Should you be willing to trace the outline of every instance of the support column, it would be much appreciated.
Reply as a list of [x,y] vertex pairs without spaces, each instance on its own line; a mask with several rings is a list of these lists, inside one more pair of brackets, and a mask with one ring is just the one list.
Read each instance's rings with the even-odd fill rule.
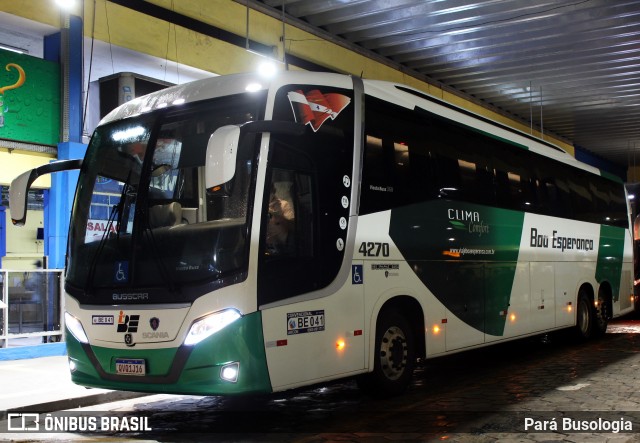
[[[64,269],[69,223],[74,195],[78,179],[79,171],[66,171],[52,174],[51,181],[51,190],[49,194],[48,205],[45,201],[45,253],[48,257],[48,267],[54,269]],[[67,142],[58,144],[58,160],[83,158],[86,151],[86,145],[79,143]]]
[[[86,145],[81,143],[83,120],[82,110],[83,56],[83,28],[82,17],[68,15],[63,18],[62,32],[45,37],[45,59],[59,62],[61,67],[62,112],[60,136],[61,142],[58,146],[58,160],[83,158],[86,151]],[[50,191],[44,208],[45,244],[45,254],[48,258],[48,267],[58,269],[64,268],[69,224],[73,198],[75,192],[79,171],[69,171],[52,174]]]
[[62,54],[64,58],[67,58],[62,62],[68,64],[68,138],[62,138],[63,143],[67,141],[78,143],[82,143],[83,115],[82,101],[83,67],[83,27],[82,18],[71,14],[69,18],[68,41],[68,52],[66,56],[63,48]]

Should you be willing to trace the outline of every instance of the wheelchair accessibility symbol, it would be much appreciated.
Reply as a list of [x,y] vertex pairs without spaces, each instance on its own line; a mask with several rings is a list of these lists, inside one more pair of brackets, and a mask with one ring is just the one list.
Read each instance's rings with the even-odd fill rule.
[[114,282],[122,284],[128,282],[128,261],[119,261],[114,263]]
[[352,284],[363,284],[363,265],[352,265]]

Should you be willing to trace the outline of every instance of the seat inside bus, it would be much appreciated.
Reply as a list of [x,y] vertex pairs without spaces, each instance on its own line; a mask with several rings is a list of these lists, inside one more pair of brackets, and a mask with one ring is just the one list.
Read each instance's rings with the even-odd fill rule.
[[180,203],[176,202],[170,202],[170,203],[151,206],[149,209],[149,224],[151,228],[165,227],[178,225],[182,223],[183,216],[182,215],[182,207]]

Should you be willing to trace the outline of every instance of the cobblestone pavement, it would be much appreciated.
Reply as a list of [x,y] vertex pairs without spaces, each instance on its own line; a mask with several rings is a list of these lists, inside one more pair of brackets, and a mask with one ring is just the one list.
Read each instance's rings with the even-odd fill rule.
[[[47,440],[108,441],[239,441],[319,443],[330,442],[409,442],[417,441],[474,442],[532,442],[555,441],[580,442],[640,442],[640,320],[616,321],[602,339],[586,342],[577,341],[566,334],[553,335],[547,340],[529,339],[427,361],[415,374],[414,381],[405,395],[390,399],[376,399],[361,394],[353,380],[268,396],[234,397],[230,398],[156,395],[83,409],[81,413],[128,417],[147,416],[152,430],[142,432],[55,434],[47,436]],[[45,437],[37,434],[25,435],[11,435],[14,441],[31,441]]]

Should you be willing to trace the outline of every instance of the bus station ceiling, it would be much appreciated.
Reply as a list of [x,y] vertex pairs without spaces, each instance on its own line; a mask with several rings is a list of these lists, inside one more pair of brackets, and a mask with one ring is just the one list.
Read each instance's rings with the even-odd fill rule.
[[[287,21],[361,52],[385,61],[409,74],[416,74],[439,86],[457,91],[463,96],[520,121],[547,134],[551,134],[621,166],[640,164],[640,0],[295,0],[251,0],[251,6],[281,18],[283,8]],[[292,41],[287,41],[287,47],[296,44]]]

